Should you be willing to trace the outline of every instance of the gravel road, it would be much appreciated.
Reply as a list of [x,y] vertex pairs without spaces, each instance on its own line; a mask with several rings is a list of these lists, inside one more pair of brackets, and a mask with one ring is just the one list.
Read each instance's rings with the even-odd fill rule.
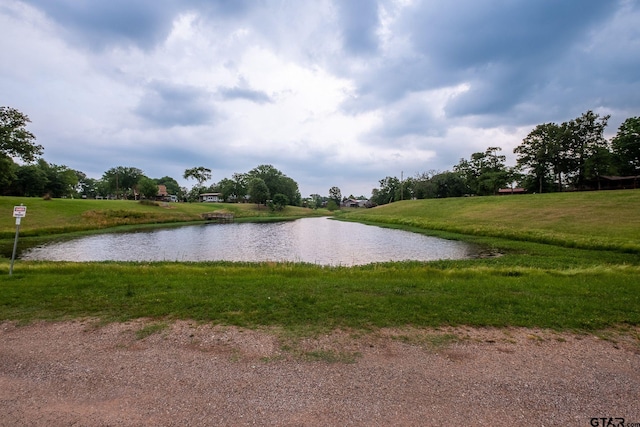
[[146,320],[101,325],[89,320],[21,326],[11,322],[0,323],[0,425],[5,426],[406,426],[480,425],[495,426],[590,426],[625,418],[625,425],[640,425],[640,328],[609,332],[596,336],[527,329],[442,328],[438,329],[384,329],[371,332],[337,331],[309,339],[294,339],[273,330],[256,331],[179,321],[158,325]]

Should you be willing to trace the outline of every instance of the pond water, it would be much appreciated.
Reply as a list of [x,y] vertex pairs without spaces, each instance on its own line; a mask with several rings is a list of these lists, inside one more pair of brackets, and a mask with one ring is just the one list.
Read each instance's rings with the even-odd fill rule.
[[51,243],[29,249],[22,253],[20,258],[24,260],[76,261],[212,261],[218,260],[255,262],[270,261],[307,262],[321,265],[342,266],[360,265],[378,262],[412,260],[427,261],[445,259],[462,259],[471,257],[477,252],[473,246],[465,243],[431,237],[409,232],[323,218],[305,218],[292,221],[269,223],[245,223],[211,224],[138,232],[95,235],[62,242]]

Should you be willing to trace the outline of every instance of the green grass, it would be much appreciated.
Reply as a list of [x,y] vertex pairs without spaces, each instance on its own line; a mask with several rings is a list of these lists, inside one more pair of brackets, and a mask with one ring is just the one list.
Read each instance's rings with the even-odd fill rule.
[[0,275],[0,318],[27,321],[35,319],[56,320],[90,317],[121,321],[139,318],[188,319],[247,327],[280,326],[288,329],[329,328],[363,328],[410,325],[419,326],[462,325],[491,326],[518,326],[592,330],[623,324],[640,325],[640,266],[634,265],[567,269],[563,271],[526,268],[477,266],[470,262],[465,266],[444,263],[434,266],[422,263],[396,263],[347,268],[331,268],[299,264],[175,263],[140,264],[136,263],[24,263],[12,277],[8,276],[5,262]]
[[15,220],[12,216],[13,207],[22,204],[27,205],[27,216],[21,221],[20,232],[21,236],[43,236],[98,229],[108,229],[120,226],[133,226],[147,224],[183,223],[193,221],[202,221],[201,214],[221,210],[233,213],[235,218],[240,221],[248,219],[269,220],[309,216],[328,215],[328,210],[313,210],[290,206],[279,212],[272,212],[264,206],[260,207],[254,204],[190,203],[168,203],[146,204],[134,201],[107,200],[58,199],[46,200],[37,198],[0,197],[0,239],[12,238],[15,234]]
[[14,206],[24,204],[27,208],[27,216],[21,220],[20,233],[22,247],[35,246],[54,239],[66,239],[99,232],[111,232],[137,230],[152,227],[182,225],[203,221],[201,214],[208,212],[223,211],[233,213],[235,222],[252,221],[274,221],[292,219],[303,217],[329,215],[328,210],[314,210],[298,207],[288,206],[283,211],[273,212],[266,207],[253,204],[189,203],[169,203],[145,204],[134,201],[64,199],[45,200],[41,198],[0,197],[0,256],[11,257],[16,228],[15,221],[12,215]]
[[423,229],[444,231],[468,235],[498,237],[517,240],[551,244],[560,246],[591,249],[616,250],[640,253],[640,190],[540,194],[519,196],[477,197],[406,201],[378,207],[373,209],[352,211],[344,215],[345,219],[401,225]]
[[[372,329],[382,327],[462,325],[502,327],[513,326],[589,331],[640,325],[640,227],[638,223],[640,191],[631,191],[409,201],[367,210],[356,210],[341,214],[340,218],[378,223],[471,242],[502,256],[468,260],[390,263],[353,267],[327,267],[290,263],[118,263],[16,262],[13,276],[8,276],[9,260],[0,260],[0,320],[30,321],[90,318],[113,322],[150,317],[158,326],[177,318],[254,328],[268,326],[307,333],[341,328]],[[54,227],[67,227],[87,210],[104,209],[109,202],[57,201],[29,203],[27,218],[45,218],[43,227],[31,230],[36,234],[50,231],[57,215],[69,218]],[[181,207],[187,215],[213,206],[196,204]],[[123,201],[126,211],[156,209]],[[318,358],[330,359],[336,355],[316,354]],[[2,201],[1,206],[13,206],[14,201]],[[47,214],[39,213],[37,209],[51,209]],[[155,326],[144,333],[158,332]],[[83,211],[77,204],[88,203]],[[221,205],[228,210],[236,206]]]

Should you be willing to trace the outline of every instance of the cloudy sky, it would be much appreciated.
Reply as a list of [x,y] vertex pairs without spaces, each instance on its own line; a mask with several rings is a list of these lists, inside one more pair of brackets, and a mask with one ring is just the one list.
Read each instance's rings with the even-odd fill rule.
[[169,175],[188,187],[194,184],[181,178],[185,169],[203,165],[213,171],[212,183],[262,164],[270,164],[298,182],[303,198],[315,192],[327,196],[329,187],[338,186],[344,195],[368,196],[385,176],[410,176],[429,170],[450,170],[460,159],[491,146],[500,146],[513,164],[512,151],[537,124],[570,120],[588,110],[611,115],[607,136],[612,136],[625,118],[640,116],[640,0],[93,0],[0,0],[0,105],[17,108],[33,120],[29,127],[45,150],[43,157],[50,163],[69,166],[97,179],[112,166],[140,167],[151,179]]

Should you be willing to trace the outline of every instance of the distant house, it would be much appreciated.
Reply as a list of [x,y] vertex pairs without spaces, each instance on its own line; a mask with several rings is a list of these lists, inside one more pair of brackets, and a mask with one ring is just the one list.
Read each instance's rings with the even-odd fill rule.
[[349,198],[351,199],[345,199],[341,204],[342,207],[358,208],[359,207],[367,207],[369,201],[365,199],[355,199]]
[[158,185],[158,191],[156,196],[156,200],[163,201],[168,200],[169,196],[165,185]]
[[633,189],[640,188],[640,176],[600,176],[599,179],[588,183],[585,189],[590,190],[600,190],[623,189]]
[[498,190],[498,195],[509,195],[522,194],[526,194],[527,190],[523,188],[504,188]]
[[199,195],[199,201],[202,202],[223,202],[222,193],[204,193]]

